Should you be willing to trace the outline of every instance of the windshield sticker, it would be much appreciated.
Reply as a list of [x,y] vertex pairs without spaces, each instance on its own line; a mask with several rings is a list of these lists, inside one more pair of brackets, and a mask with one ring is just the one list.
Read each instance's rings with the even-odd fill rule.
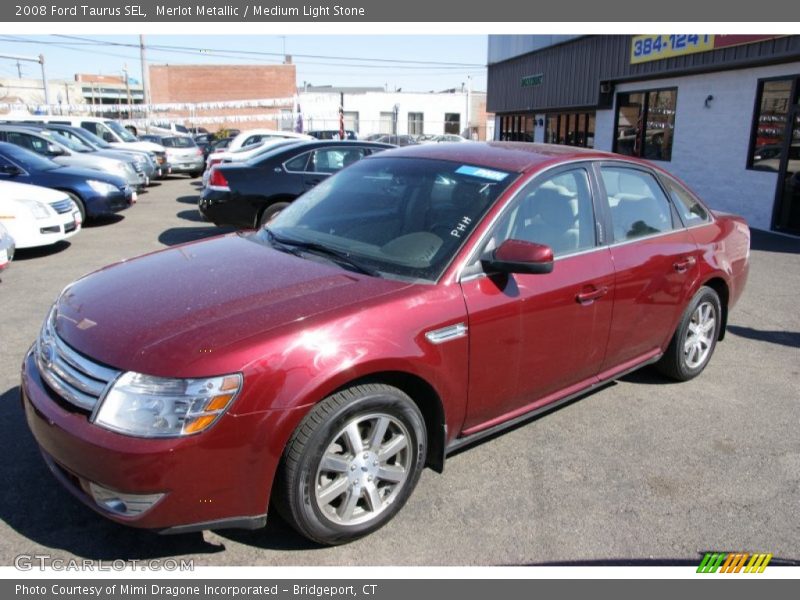
[[488,179],[499,182],[505,179],[508,175],[508,173],[472,166],[465,165],[458,168],[455,172],[459,174],[466,175]]

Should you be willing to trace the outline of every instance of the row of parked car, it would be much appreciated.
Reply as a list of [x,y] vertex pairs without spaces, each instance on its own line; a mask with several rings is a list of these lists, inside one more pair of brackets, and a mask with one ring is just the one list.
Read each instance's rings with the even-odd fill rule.
[[156,181],[172,173],[182,173],[199,178],[205,167],[205,152],[187,135],[144,135],[137,137],[117,122],[108,119],[57,115],[31,116],[0,122],[0,271],[9,265],[16,249],[51,245],[75,235],[86,220],[115,213],[132,206],[139,194]]

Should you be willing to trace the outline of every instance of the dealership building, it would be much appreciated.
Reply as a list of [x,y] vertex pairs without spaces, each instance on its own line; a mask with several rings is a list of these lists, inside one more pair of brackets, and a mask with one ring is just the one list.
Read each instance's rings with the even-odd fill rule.
[[507,35],[489,36],[487,112],[495,113],[495,139],[563,144],[606,150],[650,160],[684,180],[715,209],[743,214],[753,227],[800,236],[800,36],[750,35],[673,35],[529,36]]

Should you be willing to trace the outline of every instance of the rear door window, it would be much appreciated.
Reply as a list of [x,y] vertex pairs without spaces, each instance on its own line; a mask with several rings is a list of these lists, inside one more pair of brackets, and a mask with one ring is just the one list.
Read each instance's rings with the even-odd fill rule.
[[602,166],[601,170],[602,180],[606,192],[611,218],[615,242],[630,240],[673,230],[674,226],[672,212],[669,201],[659,185],[654,175],[645,171],[633,168]]
[[671,179],[665,179],[666,186],[674,203],[684,223],[688,227],[704,223],[710,220],[708,212],[698,200],[687,190]]

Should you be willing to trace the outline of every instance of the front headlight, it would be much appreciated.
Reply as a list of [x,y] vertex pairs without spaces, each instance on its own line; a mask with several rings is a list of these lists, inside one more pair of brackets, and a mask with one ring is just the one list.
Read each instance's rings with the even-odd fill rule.
[[105,182],[89,179],[91,180],[87,180],[88,185],[97,193],[105,196],[119,191],[119,189],[114,185]]
[[21,201],[29,210],[32,215],[35,219],[46,219],[52,216],[51,208],[47,204],[31,199],[22,199]]
[[241,388],[242,377],[238,374],[202,379],[173,379],[154,377],[133,372],[127,372],[118,378],[103,400],[94,420],[97,425],[124,434],[142,437],[175,437],[196,434],[210,427],[229,407]]

